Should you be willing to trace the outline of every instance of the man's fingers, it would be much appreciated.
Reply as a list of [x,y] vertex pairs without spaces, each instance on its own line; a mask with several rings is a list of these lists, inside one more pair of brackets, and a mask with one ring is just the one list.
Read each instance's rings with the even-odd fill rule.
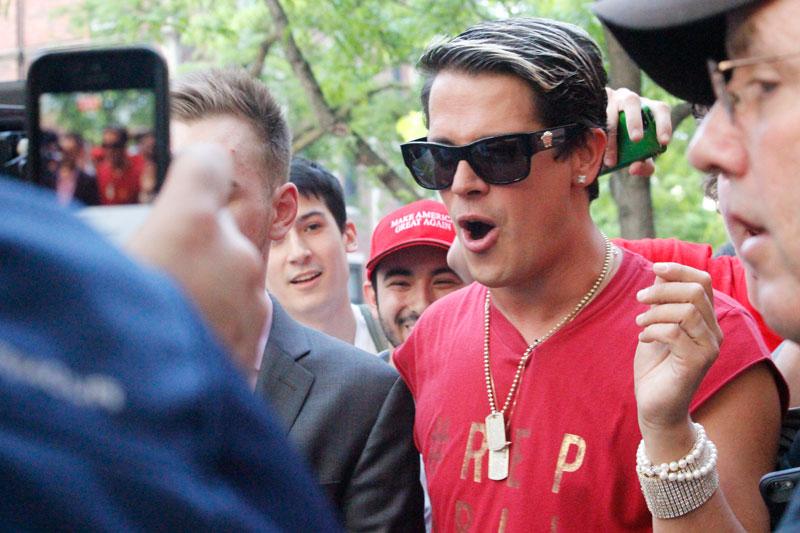
[[654,162],[652,158],[649,158],[643,161],[639,161],[635,162],[630,165],[628,170],[631,175],[647,178],[653,175],[655,171],[655,166]]
[[689,335],[679,324],[669,323],[656,323],[645,328],[639,335],[639,342],[644,343],[659,343],[665,346],[671,354],[681,360],[688,362],[696,358],[702,358],[703,366],[709,366],[718,355],[721,339],[709,333],[701,333],[694,337]]
[[711,301],[713,298],[713,290],[711,277],[708,272],[677,263],[668,262],[653,263],[653,272],[660,278],[668,282],[696,283],[702,286]]
[[671,112],[670,106],[664,102],[660,101],[643,98],[641,103],[650,108],[655,121],[657,137],[660,144],[665,145],[669,143],[672,137],[673,131]]
[[690,335],[680,324],[670,323],[656,323],[644,328],[639,335],[639,341],[643,343],[660,343],[669,347],[669,351],[678,356],[683,357],[689,354],[695,354],[706,355],[715,357],[718,352],[721,340],[715,334],[694,331],[695,335]]
[[641,303],[655,308],[660,306],[672,304],[689,304],[696,308],[702,315],[704,321],[712,327],[718,328],[713,304],[702,285],[695,283],[663,282],[637,292],[637,300]]
[[699,344],[712,343],[716,345],[721,341],[721,333],[714,322],[709,324],[705,315],[691,303],[673,303],[655,306],[636,317],[637,325],[644,328],[657,324],[671,324],[676,325],[690,338]]
[[642,116],[642,99],[635,93],[627,89],[618,89],[616,92],[619,99],[619,106],[621,111],[624,111],[626,120],[626,126],[629,138],[634,142],[638,142],[642,139],[644,134]]

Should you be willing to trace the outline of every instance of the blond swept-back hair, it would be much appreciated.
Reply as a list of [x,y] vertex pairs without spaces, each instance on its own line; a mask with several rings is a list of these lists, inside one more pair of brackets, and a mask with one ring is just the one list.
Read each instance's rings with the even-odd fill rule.
[[282,110],[270,93],[266,86],[242,69],[222,69],[216,68],[191,73],[177,80],[172,87],[170,97],[171,117],[176,120],[190,122],[207,118],[217,115],[231,115],[243,120],[251,126],[262,145],[260,150],[267,172],[265,185],[271,189],[287,182],[291,157],[291,134]]

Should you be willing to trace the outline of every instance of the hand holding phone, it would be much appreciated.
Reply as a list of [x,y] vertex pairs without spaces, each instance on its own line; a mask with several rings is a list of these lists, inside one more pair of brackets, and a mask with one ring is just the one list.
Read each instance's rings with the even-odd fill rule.
[[642,109],[642,118],[644,129],[643,137],[638,143],[631,140],[628,132],[625,114],[624,110],[619,113],[619,125],[617,131],[617,141],[618,153],[617,164],[611,167],[602,167],[600,174],[607,174],[628,166],[635,162],[647,159],[663,153],[667,147],[659,143],[657,135],[655,122],[651,110],[645,105]]

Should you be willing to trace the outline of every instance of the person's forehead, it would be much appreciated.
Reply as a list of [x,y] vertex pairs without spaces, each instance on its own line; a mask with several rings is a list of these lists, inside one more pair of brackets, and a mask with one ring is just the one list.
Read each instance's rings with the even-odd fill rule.
[[516,76],[508,74],[487,73],[473,74],[455,70],[444,70],[436,75],[431,87],[429,102],[429,139],[433,141],[443,141],[455,144],[462,144],[484,137],[537,129],[536,112],[532,90],[527,82]]
[[778,55],[800,49],[800,25],[798,21],[800,17],[800,2],[793,0],[777,0],[770,2],[763,2],[754,7],[750,7],[737,10],[728,15],[728,34],[725,42],[730,56],[734,58],[740,57]]
[[323,216],[324,218],[333,220],[333,215],[322,198],[312,195],[306,195],[302,193],[298,195],[298,210],[297,219],[298,223],[303,216],[312,216],[316,215]]
[[175,119],[171,122],[171,137],[172,149],[176,152],[193,143],[211,143],[220,145],[228,151],[236,167],[245,167],[252,171],[259,169],[258,165],[263,165],[258,149],[258,138],[250,125],[241,118],[231,115],[216,115],[205,118],[187,122]]

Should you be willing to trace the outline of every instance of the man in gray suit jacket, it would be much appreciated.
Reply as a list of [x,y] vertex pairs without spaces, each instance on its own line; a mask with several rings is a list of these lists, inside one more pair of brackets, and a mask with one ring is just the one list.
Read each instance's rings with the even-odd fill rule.
[[256,391],[272,400],[276,413],[287,423],[289,439],[297,443],[342,515],[348,530],[375,531],[419,531],[424,529],[422,518],[423,501],[418,469],[418,454],[412,440],[414,412],[413,400],[405,384],[394,370],[373,355],[296,322],[273,300],[273,317]]
[[[274,300],[270,300],[265,349],[238,362],[256,387],[284,421],[289,438],[298,445],[318,479],[333,500],[348,531],[423,531],[423,508],[418,459],[412,436],[414,406],[409,391],[395,370],[368,353],[296,323]],[[271,242],[283,239],[293,225],[299,197],[295,185],[287,182],[290,156],[290,135],[281,111],[264,86],[242,71],[214,70],[191,74],[175,86],[171,92],[173,150],[192,142],[209,142],[220,145],[233,156],[235,182],[228,206],[239,229],[262,252],[265,272]]]

